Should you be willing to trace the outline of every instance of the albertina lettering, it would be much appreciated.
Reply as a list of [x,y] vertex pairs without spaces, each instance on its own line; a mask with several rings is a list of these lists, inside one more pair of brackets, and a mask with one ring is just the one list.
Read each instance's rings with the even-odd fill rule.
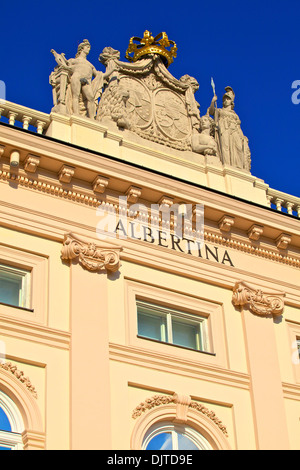
[[180,238],[176,235],[159,229],[154,229],[150,227],[130,222],[128,232],[126,231],[121,219],[120,219],[115,228],[114,233],[120,235],[121,238],[129,238],[145,242],[190,255],[224,264],[228,263],[228,265],[234,267],[234,265],[227,250],[223,250],[216,246],[210,246],[199,241],[186,238]]

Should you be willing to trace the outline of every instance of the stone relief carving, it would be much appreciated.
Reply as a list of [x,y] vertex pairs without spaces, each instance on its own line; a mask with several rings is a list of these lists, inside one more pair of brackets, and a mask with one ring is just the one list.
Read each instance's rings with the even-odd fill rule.
[[35,388],[32,384],[29,378],[24,376],[24,372],[18,370],[17,366],[16,366],[9,362],[0,362],[0,368],[7,371],[11,372],[16,378],[22,382],[25,386],[32,394],[36,399],[37,397],[37,393]]
[[241,122],[238,116],[234,110],[234,103],[235,95],[231,87],[225,87],[226,92],[223,96],[223,108],[217,108],[216,104],[218,96],[214,95],[208,112],[214,117],[217,131],[216,136],[220,151],[221,160],[224,164],[250,171],[251,163],[251,155],[248,143],[248,140],[244,135],[241,129]]
[[271,315],[275,316],[279,316],[283,313],[284,305],[284,300],[285,294],[282,292],[277,292],[273,293],[269,292],[264,292],[260,289],[256,289],[250,286],[242,281],[238,281],[235,285],[233,289],[233,296],[232,301],[235,306],[247,307],[253,313],[262,316]]
[[120,266],[120,251],[122,251],[122,247],[116,247],[110,248],[97,246],[93,243],[87,243],[80,240],[70,233],[65,236],[61,254],[61,258],[65,260],[70,260],[77,259],[82,266],[88,270],[93,272],[97,272],[105,270],[113,272],[117,271]]
[[216,106],[217,98],[214,87],[214,96],[206,114],[201,117],[199,104],[194,97],[199,85],[196,79],[186,74],[178,80],[167,69],[177,55],[177,46],[164,32],[154,37],[151,32],[145,30],[143,38],[131,37],[126,54],[127,62],[120,60],[120,52],[110,47],[105,47],[99,56],[99,60],[105,67],[105,72],[98,71],[87,59],[91,46],[86,38],[79,46],[75,58],[66,59],[65,55],[52,50],[57,64],[49,79],[53,89],[54,112],[72,115],[80,115],[106,124],[113,123],[120,129],[125,129],[136,134],[145,139],[182,151],[190,151],[206,156],[214,156],[224,164],[248,171],[251,166],[251,155],[247,139],[242,132],[240,119],[234,110],[235,95],[231,87],[225,87],[222,109]]
[[[173,403],[177,405],[177,412],[176,417],[181,421],[187,420],[187,413],[189,408],[193,409],[206,416],[210,419],[216,424],[226,437],[228,437],[228,433],[226,428],[220,419],[216,415],[215,413],[207,408],[203,405],[193,400],[188,396],[179,395],[175,393],[174,395],[155,395],[152,397],[147,399],[136,407],[132,414],[132,418],[136,419],[142,415],[145,412],[159,406],[171,404]],[[184,412],[183,408],[187,408]]]
[[215,124],[213,119],[207,114],[200,118],[199,126],[198,131],[195,127],[191,139],[192,150],[197,153],[205,155],[217,155],[218,151],[217,143],[214,137],[215,133]]

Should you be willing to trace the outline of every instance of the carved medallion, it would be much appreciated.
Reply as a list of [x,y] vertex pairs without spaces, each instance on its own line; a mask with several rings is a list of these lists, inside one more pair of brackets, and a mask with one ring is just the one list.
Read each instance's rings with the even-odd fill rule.
[[131,127],[147,127],[150,123],[152,119],[152,113],[151,98],[149,93],[146,87],[142,84],[140,80],[128,76],[124,76],[120,78],[120,82],[119,87],[129,92],[129,96],[126,103],[126,117],[130,123]]
[[190,121],[185,103],[180,96],[171,90],[165,89],[160,89],[155,93],[154,98],[155,119],[158,127],[167,137],[177,140],[184,140],[191,134],[191,128]]

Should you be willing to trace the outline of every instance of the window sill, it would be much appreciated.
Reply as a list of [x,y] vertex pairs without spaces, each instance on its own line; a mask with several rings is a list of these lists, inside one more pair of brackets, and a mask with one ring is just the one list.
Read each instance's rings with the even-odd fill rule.
[[23,307],[13,305],[4,303],[2,302],[0,302],[0,306],[3,305],[3,306],[12,308],[24,311],[33,313],[34,311],[34,309],[31,309]]
[[150,338],[138,335],[137,334],[137,338],[153,342],[157,344],[160,344],[169,346],[186,350],[198,353],[205,354],[211,356],[216,356],[216,353],[214,353],[206,351],[199,350],[175,344],[157,340]]

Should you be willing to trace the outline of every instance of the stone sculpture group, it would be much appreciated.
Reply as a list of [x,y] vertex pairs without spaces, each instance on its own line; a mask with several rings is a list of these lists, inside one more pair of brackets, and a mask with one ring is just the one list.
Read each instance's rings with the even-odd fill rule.
[[[195,78],[185,75],[178,80],[168,71],[166,59],[168,55],[167,46],[170,42],[164,32],[163,40],[155,42],[153,37],[150,45],[148,37],[150,33],[146,31],[144,36],[147,40],[141,40],[140,49],[134,45],[131,38],[130,51],[138,49],[138,59],[126,62],[120,60],[120,52],[110,47],[104,48],[98,59],[106,67],[105,72],[98,71],[87,59],[91,46],[86,38],[79,46],[75,58],[66,59],[65,55],[52,50],[57,65],[49,77],[53,90],[54,112],[69,115],[76,115],[103,122],[114,122],[117,127],[133,132],[143,138],[183,151],[190,151],[206,156],[216,156],[223,164],[248,171],[251,167],[251,156],[247,139],[242,132],[240,120],[234,109],[235,95],[231,87],[226,87],[221,108],[216,107],[217,99],[215,92],[210,105],[205,115],[200,116],[200,106],[194,97],[199,85]],[[148,48],[143,55],[143,47],[146,43]],[[177,51],[177,46],[172,48]]]

